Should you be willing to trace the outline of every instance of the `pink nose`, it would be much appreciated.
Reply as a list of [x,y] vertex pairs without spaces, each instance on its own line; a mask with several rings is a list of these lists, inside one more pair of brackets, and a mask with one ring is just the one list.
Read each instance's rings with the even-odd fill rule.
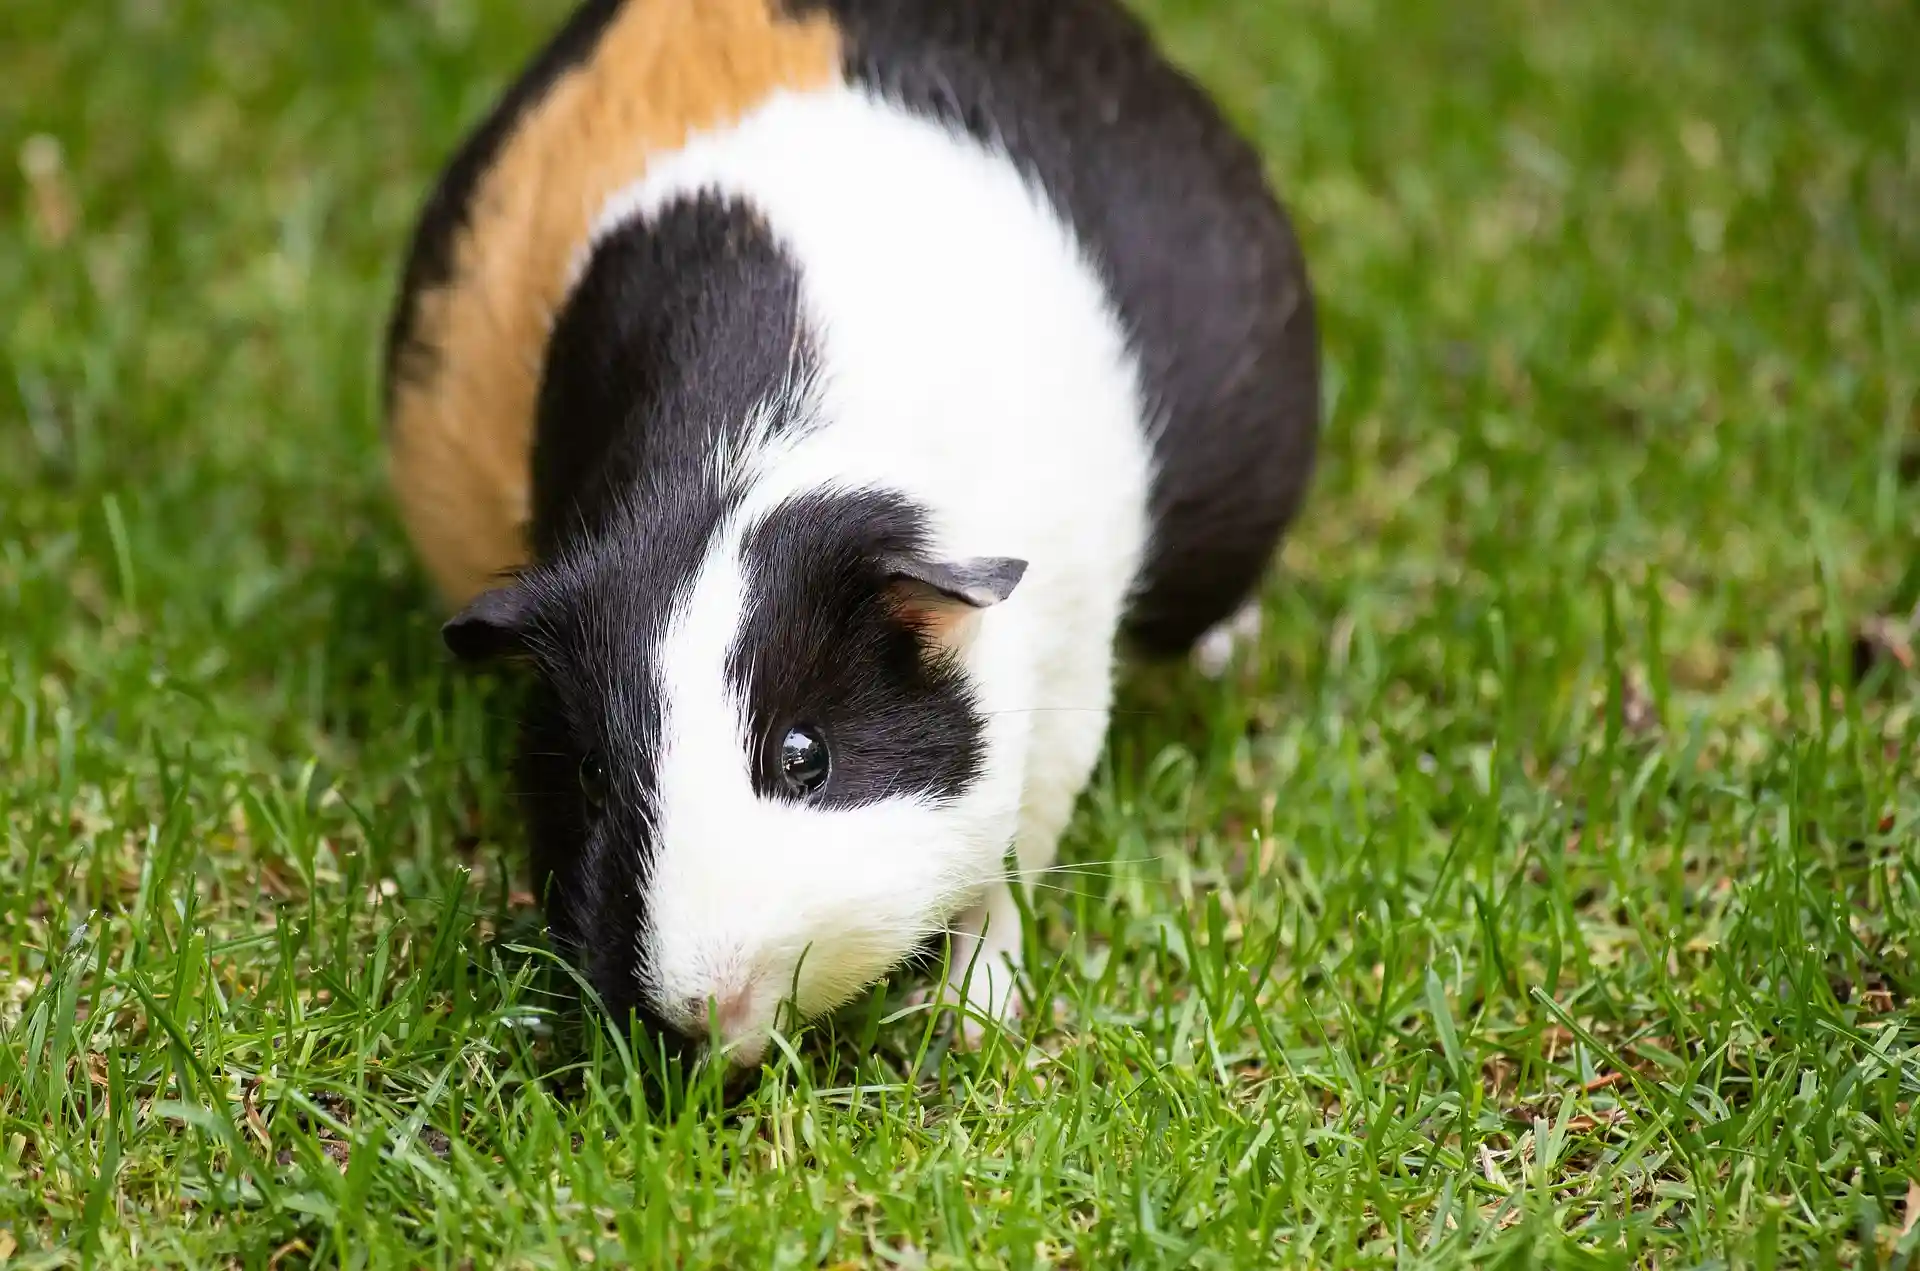
[[752,1003],[751,986],[736,988],[729,988],[711,997],[689,997],[685,1004],[685,1014],[692,1031],[697,1037],[704,1039],[710,1028],[716,1028],[722,1039],[731,1038],[749,1019]]

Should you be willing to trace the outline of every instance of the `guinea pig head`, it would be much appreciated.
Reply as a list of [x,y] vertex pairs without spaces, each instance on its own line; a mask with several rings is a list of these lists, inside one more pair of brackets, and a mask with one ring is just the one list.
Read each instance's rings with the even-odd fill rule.
[[786,1006],[804,1020],[846,1003],[913,953],[1000,873],[1018,803],[1018,782],[1003,774],[964,654],[979,628],[1016,591],[1025,563],[998,557],[952,557],[930,550],[921,513],[892,494],[801,494],[757,515],[722,510],[704,534],[657,534],[642,522],[574,544],[474,602],[445,627],[446,642],[462,658],[522,657],[536,672],[522,733],[521,772],[536,882],[544,888],[551,932],[619,1019],[631,1011],[690,1040],[718,1039],[737,1064],[757,1063]]

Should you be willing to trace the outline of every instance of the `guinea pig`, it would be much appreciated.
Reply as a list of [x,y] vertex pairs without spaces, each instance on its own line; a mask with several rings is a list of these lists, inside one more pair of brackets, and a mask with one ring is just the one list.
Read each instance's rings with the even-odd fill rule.
[[1006,1019],[1017,1007],[1021,888],[1046,868],[1104,744],[1118,657],[1208,659],[1250,606],[1309,482],[1321,422],[1313,296],[1293,229],[1253,150],[1117,0],[588,0],[538,55],[445,167],[418,220],[388,333],[386,403],[391,472],[407,531],[447,606],[444,641],[461,660],[513,659],[528,672],[519,764],[534,875],[553,939],[612,1011],[756,1064],[780,1019],[816,1017],[860,995],[944,933],[968,1010]]

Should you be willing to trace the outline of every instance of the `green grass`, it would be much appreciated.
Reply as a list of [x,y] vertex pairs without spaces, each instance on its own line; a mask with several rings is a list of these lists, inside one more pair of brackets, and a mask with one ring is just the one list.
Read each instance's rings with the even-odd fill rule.
[[977,1054],[951,1054],[892,994],[803,1039],[737,1104],[703,1079],[655,1090],[625,1041],[571,1016],[522,897],[518,833],[502,777],[512,690],[447,668],[430,602],[386,500],[375,413],[374,356],[402,237],[431,170],[558,13],[560,0],[216,4],[209,0],[6,0],[0,34],[0,1265],[945,1266],[1592,1264],[1880,1265],[1909,1258],[1920,1059],[1920,682],[1855,633],[1920,602],[1920,11],[1905,1],[1159,0],[1150,17],[1264,147],[1300,218],[1324,304],[1330,416],[1324,468],[1271,600],[1263,650],[1229,685],[1137,675],[1032,937],[1059,1017]]

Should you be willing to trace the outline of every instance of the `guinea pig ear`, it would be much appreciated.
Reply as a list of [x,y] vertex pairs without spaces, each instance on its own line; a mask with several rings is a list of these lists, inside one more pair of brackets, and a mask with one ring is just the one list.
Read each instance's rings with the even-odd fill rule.
[[956,643],[969,619],[980,611],[1005,601],[1014,591],[1028,568],[1026,560],[998,557],[976,557],[945,561],[895,554],[883,559],[890,600],[902,618],[944,644]]
[[484,662],[524,653],[532,616],[532,602],[526,588],[516,583],[510,583],[482,593],[442,627],[443,641],[454,655],[463,661]]

